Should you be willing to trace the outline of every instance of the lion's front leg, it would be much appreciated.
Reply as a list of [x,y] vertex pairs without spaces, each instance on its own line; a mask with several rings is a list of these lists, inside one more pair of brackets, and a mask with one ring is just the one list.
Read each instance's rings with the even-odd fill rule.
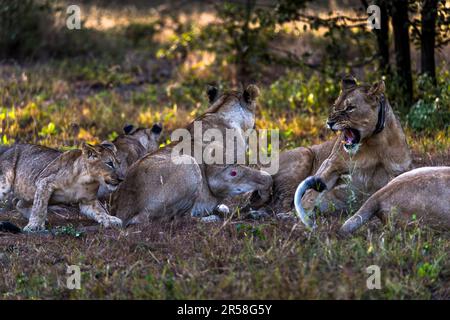
[[308,190],[302,200],[302,206],[308,211],[314,210],[327,215],[340,213],[349,209],[349,205],[351,200],[351,195],[346,185],[339,185],[331,190],[320,193],[316,191],[312,190]]
[[80,210],[82,214],[96,221],[105,227],[113,227],[111,226],[122,227],[122,220],[114,216],[111,216],[98,200],[95,200],[84,203],[80,203]]
[[55,187],[51,181],[50,183],[50,179],[45,179],[37,183],[35,195],[28,224],[24,227],[24,232],[37,232],[45,230],[45,223],[47,215],[47,211],[48,203],[50,199]]

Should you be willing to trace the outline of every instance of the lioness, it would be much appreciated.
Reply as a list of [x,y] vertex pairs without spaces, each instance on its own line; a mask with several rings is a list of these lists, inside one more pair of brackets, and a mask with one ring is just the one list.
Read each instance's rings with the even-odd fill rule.
[[414,214],[421,224],[423,222],[432,226],[449,230],[450,228],[450,167],[422,167],[402,174],[395,178],[386,185],[371,196],[356,213],[344,223],[340,230],[341,235],[346,235],[351,234],[372,218],[375,216],[384,222],[388,221],[389,216],[394,216],[395,219],[405,219],[410,221]]
[[[132,125],[127,125],[123,128],[124,134],[120,135],[115,139],[112,142],[117,150],[116,152],[116,156],[120,164],[119,170],[120,176],[125,176],[128,168],[140,158],[146,154],[158,150],[159,146],[159,141],[162,130],[162,124],[155,123],[151,128],[137,128]],[[98,198],[103,199],[110,193],[109,189],[101,184],[98,193]]]
[[[159,215],[177,215],[189,212],[194,216],[203,216],[211,213],[225,196],[231,196],[256,190],[261,190],[261,194],[265,195],[271,186],[271,179],[270,175],[262,171],[241,165],[234,164],[212,165],[198,162],[189,155],[172,153],[179,142],[175,142],[154,153],[143,157],[130,167],[124,182],[113,196],[112,212],[124,219],[126,224],[139,223]],[[225,133],[226,129],[232,129],[239,139],[245,140],[244,131],[254,127],[255,100],[259,92],[256,86],[250,85],[242,92],[232,91],[219,96],[217,89],[211,87],[208,91],[211,105],[206,112],[194,121],[201,121],[204,130],[215,128]],[[191,132],[191,139],[189,143],[200,146],[202,151],[210,144],[202,139],[194,139],[194,122],[186,128]],[[226,153],[226,145],[222,150]]]
[[145,154],[158,150],[159,146],[159,141],[162,130],[162,124],[153,124],[152,128],[137,128],[132,125],[126,125],[123,129],[125,134],[119,135],[115,140],[114,138],[113,143],[117,149],[116,156],[120,163],[120,168],[121,174],[125,175],[128,168],[130,166]]
[[173,158],[167,152],[158,152],[147,155],[130,168],[125,180],[113,195],[113,203],[111,211],[123,220],[125,226],[133,224],[144,223],[156,218],[178,216],[188,213],[196,217],[201,217],[212,214],[224,198],[235,196],[244,193],[266,188],[271,185],[272,181],[271,177],[268,173],[241,165],[216,165],[202,166],[197,163],[193,157],[183,155]]
[[[303,210],[302,205],[309,209],[316,208],[323,212],[336,212],[348,209],[349,199],[355,199],[360,203],[386,184],[394,177],[404,172],[410,167],[411,159],[410,154],[402,128],[385,96],[385,83],[381,81],[370,86],[357,84],[355,78],[344,78],[341,84],[341,93],[335,102],[329,115],[327,122],[329,129],[341,132],[334,140],[310,147],[302,147],[281,153],[278,173],[273,176],[273,197],[272,206],[275,212],[280,213],[290,212],[294,203],[302,221],[309,226],[313,224]],[[328,191],[319,197],[317,191]]]
[[36,145],[26,144],[18,144],[9,148],[0,155],[0,199],[5,198],[11,191],[20,201],[19,207],[24,215],[29,215],[29,221],[23,231],[35,232],[44,230],[48,204],[65,204],[78,203],[81,213],[91,218],[106,227],[122,225],[120,219],[109,215],[97,199],[97,193],[100,184],[105,184],[110,190],[115,190],[123,178],[119,175],[119,163],[115,155],[116,149],[112,143],[105,143],[97,146],[83,144],[81,150],[72,150],[64,152]]

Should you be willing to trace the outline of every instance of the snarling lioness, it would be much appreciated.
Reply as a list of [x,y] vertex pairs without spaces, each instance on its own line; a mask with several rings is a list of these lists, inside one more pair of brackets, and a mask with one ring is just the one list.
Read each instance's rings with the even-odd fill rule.
[[[409,169],[411,161],[410,154],[402,128],[385,96],[385,83],[381,81],[371,86],[357,85],[355,78],[345,78],[342,82],[341,93],[335,102],[327,120],[328,128],[340,133],[334,140],[310,147],[302,147],[282,153],[280,157],[280,169],[274,177],[272,208],[278,213],[290,212],[294,204],[303,222],[310,227],[314,224],[302,207],[328,213],[348,210],[349,198],[356,201],[357,206],[396,176]],[[327,191],[318,196],[320,191]]]
[[0,156],[0,199],[4,199],[11,191],[19,201],[18,208],[24,216],[29,217],[29,221],[23,231],[34,232],[45,230],[45,224],[48,204],[79,204],[81,213],[96,221],[106,227],[121,225],[121,220],[116,217],[110,216],[97,199],[97,194],[100,184],[114,191],[122,180],[118,170],[120,165],[115,155],[116,149],[112,143],[105,143],[97,146],[83,144],[82,149],[63,152],[41,146],[28,144],[17,144],[3,151]]
[[[211,214],[225,197],[259,190],[264,198],[272,184],[271,176],[263,171],[243,165],[233,163],[229,164],[206,164],[185,153],[178,154],[173,152],[179,142],[174,142],[152,154],[148,154],[139,160],[129,168],[125,180],[113,195],[113,202],[111,211],[123,220],[125,225],[143,223],[157,217],[171,217],[189,213],[193,216],[201,217]],[[259,91],[257,86],[251,85],[242,92],[232,91],[219,95],[217,89],[211,87],[208,93],[211,105],[206,112],[193,121],[201,121],[204,129],[214,128],[225,133],[227,129],[232,130],[239,139],[245,140],[243,132],[254,127],[255,101]],[[204,141],[202,136],[198,140],[193,132],[194,123],[187,126],[187,131],[191,132],[188,144],[198,145],[203,152],[213,142]],[[226,152],[225,144],[222,151]]]
[[346,221],[340,230],[340,235],[348,235],[354,232],[374,217],[378,218],[383,222],[389,221],[389,217],[397,220],[409,222],[414,217],[421,225],[422,223],[441,229],[450,230],[450,167],[425,167],[412,170],[402,174],[391,181],[385,186],[372,195],[353,216]]

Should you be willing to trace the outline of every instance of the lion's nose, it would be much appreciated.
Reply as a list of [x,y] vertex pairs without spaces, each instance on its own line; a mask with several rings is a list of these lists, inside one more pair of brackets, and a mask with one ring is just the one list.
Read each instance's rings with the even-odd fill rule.
[[336,122],[332,121],[327,121],[327,125],[329,129],[334,130],[333,127],[334,126]]

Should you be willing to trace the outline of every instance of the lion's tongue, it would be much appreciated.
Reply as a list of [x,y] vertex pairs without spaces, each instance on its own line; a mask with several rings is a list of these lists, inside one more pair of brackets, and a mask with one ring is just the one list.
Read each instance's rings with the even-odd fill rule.
[[344,132],[344,139],[346,144],[352,144],[355,138],[354,134],[353,134],[352,130],[348,129],[345,129]]

